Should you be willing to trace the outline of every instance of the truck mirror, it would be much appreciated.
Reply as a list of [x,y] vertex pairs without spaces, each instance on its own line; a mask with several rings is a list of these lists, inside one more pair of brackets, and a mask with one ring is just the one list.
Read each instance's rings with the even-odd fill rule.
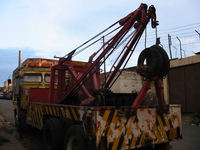
[[11,79],[6,80],[8,81],[8,84],[11,84]]

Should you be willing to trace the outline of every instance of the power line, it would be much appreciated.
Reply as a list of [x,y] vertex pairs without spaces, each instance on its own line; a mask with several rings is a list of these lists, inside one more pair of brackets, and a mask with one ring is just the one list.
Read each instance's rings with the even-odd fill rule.
[[[193,37],[198,35],[194,32],[197,31],[199,31],[198,30],[200,23],[192,23],[194,24],[190,24],[182,26],[166,29],[158,30],[158,32],[162,42],[166,42],[167,40],[167,34],[169,34],[172,36],[172,40],[173,38],[174,40],[177,35],[180,38]],[[50,52],[54,52],[54,53],[58,52],[67,51],[68,48],[70,52],[72,48],[69,48],[69,45],[68,46],[64,46],[56,48],[56,47],[45,50],[45,51]],[[155,40],[155,36],[152,34],[150,34],[155,32],[148,32],[148,35],[147,42],[154,42]],[[23,52],[23,56],[32,55],[39,52],[39,51],[35,50],[37,51],[32,50],[34,51],[27,52]],[[1,55],[3,58],[1,59],[5,60],[4,58],[10,58],[14,56],[18,56],[18,53],[14,54],[4,55]],[[144,42],[142,37],[140,41],[140,42]],[[191,42],[191,44],[194,43],[198,43],[194,41],[195,42]],[[72,44],[70,47],[73,47]],[[169,32],[171,31],[172,33]],[[189,29],[189,33],[188,31]],[[166,32],[166,36],[165,34]],[[188,44],[190,44],[189,42]]]
[[[191,26],[193,26],[193,27],[187,28],[187,29],[199,27],[200,23],[194,23],[193,24],[183,25],[185,26],[180,26],[172,28],[166,29],[160,29],[158,30],[159,34],[163,32],[168,31],[169,33],[170,30],[174,30],[186,27]],[[150,34],[155,33],[152,31],[150,32],[148,33]],[[195,26],[195,27],[192,25],[197,25],[198,24],[198,26]],[[159,27],[159,26],[158,25],[158,27]]]

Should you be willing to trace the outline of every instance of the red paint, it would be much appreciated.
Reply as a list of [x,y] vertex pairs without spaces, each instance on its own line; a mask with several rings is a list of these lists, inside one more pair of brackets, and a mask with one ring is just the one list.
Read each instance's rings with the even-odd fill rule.
[[[49,103],[49,95],[50,97],[49,93],[49,89],[29,89],[29,98],[30,102],[38,102],[45,103]],[[55,89],[54,91],[54,100],[56,96],[57,95]]]

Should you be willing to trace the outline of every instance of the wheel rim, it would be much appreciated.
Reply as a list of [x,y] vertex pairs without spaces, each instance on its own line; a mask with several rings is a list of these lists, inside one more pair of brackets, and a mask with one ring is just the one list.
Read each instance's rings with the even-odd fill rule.
[[78,149],[78,144],[76,139],[75,136],[71,136],[68,141],[67,146],[67,150],[78,150],[79,148]]

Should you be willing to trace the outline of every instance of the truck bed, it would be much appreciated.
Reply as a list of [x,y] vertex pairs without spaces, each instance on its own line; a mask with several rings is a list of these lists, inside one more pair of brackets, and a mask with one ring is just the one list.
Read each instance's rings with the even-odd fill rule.
[[92,139],[96,139],[95,142],[95,147],[98,148],[102,143],[102,139],[106,145],[108,149],[117,149],[118,147],[122,147],[122,149],[132,149],[141,147],[145,146],[149,144],[155,144],[166,143],[172,141],[177,140],[182,138],[182,134],[181,113],[180,105],[169,105],[169,114],[163,113],[159,113],[159,108],[142,108],[138,109],[135,115],[129,116],[126,114],[130,111],[130,107],[124,107],[123,112],[114,106],[106,107],[96,107],[76,106],[68,105],[48,104],[31,102],[27,115],[27,123],[41,129],[44,127],[42,122],[45,116],[50,116],[66,118],[74,120],[79,122],[83,124],[85,129],[85,133],[89,140],[93,137]]

